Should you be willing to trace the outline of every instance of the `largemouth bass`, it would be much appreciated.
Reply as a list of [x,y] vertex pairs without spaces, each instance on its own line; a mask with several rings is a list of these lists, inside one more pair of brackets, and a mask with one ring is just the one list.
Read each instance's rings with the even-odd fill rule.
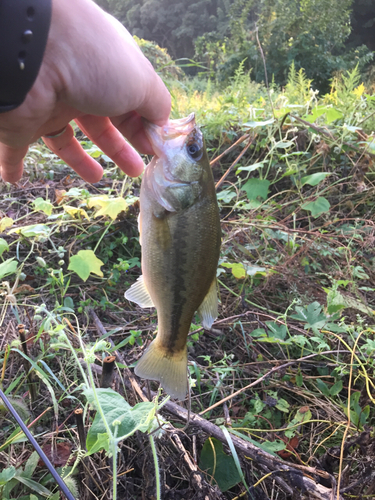
[[220,221],[214,182],[202,134],[195,122],[195,117],[193,113],[186,118],[169,121],[167,125],[161,127],[145,122],[145,128],[156,154],[146,168],[141,185],[139,227],[142,250],[142,275],[125,294],[126,298],[144,307],[156,307],[158,320],[157,336],[147,349],[135,368],[135,373],[142,378],[159,381],[166,392],[174,398],[184,399],[187,391],[187,337],[194,314],[197,310],[205,328],[210,328],[218,313],[216,271],[219,257],[221,236]]

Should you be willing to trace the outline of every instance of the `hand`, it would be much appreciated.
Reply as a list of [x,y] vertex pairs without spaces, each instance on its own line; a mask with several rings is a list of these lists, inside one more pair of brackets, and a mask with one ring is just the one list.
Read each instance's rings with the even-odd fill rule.
[[[102,167],[86,153],[75,138],[69,122],[74,119],[84,134],[130,176],[138,176],[143,170],[142,157],[124,140],[124,135],[136,149],[145,154],[152,154],[153,150],[144,132],[141,117],[160,125],[166,124],[170,111],[170,97],[166,88],[127,30],[111,16],[105,13],[92,0],[52,0],[52,17],[49,35],[42,65],[35,83],[21,106],[9,112],[0,114],[0,164],[3,181],[15,182],[21,178],[23,170],[23,159],[27,153],[29,144],[42,137],[46,145],[85,180],[92,183],[99,181],[103,173]],[[53,138],[45,137],[57,135],[60,130],[64,133]]]

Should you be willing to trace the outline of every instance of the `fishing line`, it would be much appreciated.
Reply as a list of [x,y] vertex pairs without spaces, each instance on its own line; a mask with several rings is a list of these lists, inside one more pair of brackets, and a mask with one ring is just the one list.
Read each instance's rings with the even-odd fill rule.
[[14,408],[10,402],[1,389],[0,390],[0,397],[3,401],[5,405],[16,421],[21,428],[24,433],[33,446],[36,451],[45,464],[49,471],[68,500],[76,500],[68,488],[63,480],[59,475],[50,461],[37,442]]

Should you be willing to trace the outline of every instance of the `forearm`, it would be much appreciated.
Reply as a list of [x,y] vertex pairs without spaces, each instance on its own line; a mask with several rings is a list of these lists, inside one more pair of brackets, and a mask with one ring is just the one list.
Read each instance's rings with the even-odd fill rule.
[[27,2],[20,0],[0,0],[0,7],[0,113],[8,111],[21,105],[36,79],[42,62],[47,41],[51,18],[51,0],[31,0]]

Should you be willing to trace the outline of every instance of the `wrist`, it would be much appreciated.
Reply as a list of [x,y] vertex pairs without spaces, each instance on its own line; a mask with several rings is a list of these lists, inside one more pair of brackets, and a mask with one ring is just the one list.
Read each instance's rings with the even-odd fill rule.
[[27,94],[36,80],[43,58],[47,40],[51,17],[51,0],[31,0],[26,3],[22,0],[3,0],[0,4],[0,66],[1,70],[0,91],[0,113],[8,111],[17,107],[23,102]]

